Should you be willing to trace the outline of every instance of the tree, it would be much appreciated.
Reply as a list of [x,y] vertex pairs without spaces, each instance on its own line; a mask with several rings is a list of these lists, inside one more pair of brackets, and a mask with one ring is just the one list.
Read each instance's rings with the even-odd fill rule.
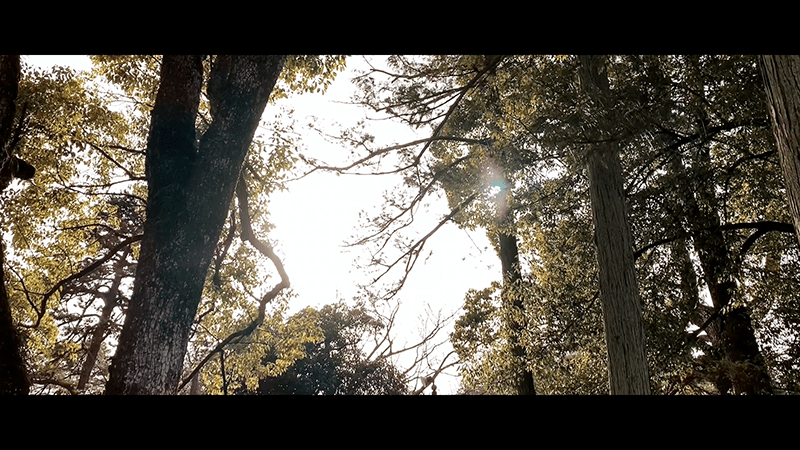
[[[18,151],[36,166],[36,180],[4,198],[3,230],[9,241],[11,252],[8,262],[9,288],[13,312],[24,343],[29,375],[38,392],[78,392],[81,365],[97,367],[87,385],[88,392],[101,392],[106,379],[106,349],[102,341],[115,336],[120,315],[126,305],[126,294],[114,299],[115,307],[102,311],[95,302],[103,299],[112,277],[105,262],[119,260],[118,253],[129,253],[126,270],[136,266],[133,246],[142,227],[134,219],[143,215],[146,191],[143,185],[144,153],[135,150],[138,145],[128,117],[110,109],[107,95],[92,88],[88,74],[57,66],[43,70],[32,68],[23,60],[18,102],[26,106],[24,119],[17,126]],[[98,364],[82,364],[92,345],[100,345]],[[98,324],[97,316],[112,313],[107,326]],[[98,328],[107,328],[99,341],[91,338]]]
[[160,85],[153,110],[147,148],[146,171],[148,186],[147,212],[134,289],[107,387],[107,394],[170,394],[175,392],[181,375],[190,331],[213,255],[249,146],[269,97],[286,60],[285,56],[219,56],[214,61],[208,86],[208,94],[212,121],[197,143],[196,136],[196,121],[203,81],[202,56],[165,56],[162,64]]
[[796,126],[800,118],[800,90],[797,85],[800,80],[800,56],[794,55],[762,55],[760,61],[774,133],[777,144],[787,192],[788,202],[798,239],[800,243],[800,127]]
[[[383,272],[376,279],[382,278],[388,271],[405,263],[405,275],[383,298],[391,298],[399,291],[429,237],[450,220],[468,229],[486,225],[502,264],[505,338],[514,357],[509,360],[514,369],[515,391],[521,394],[534,394],[535,389],[524,346],[521,341],[525,328],[524,305],[516,290],[520,277],[520,267],[515,236],[513,211],[509,208],[511,189],[504,173],[507,169],[502,163],[496,165],[495,160],[504,145],[480,133],[470,134],[471,119],[462,106],[474,99],[473,91],[479,91],[493,79],[492,73],[505,58],[497,55],[414,57],[392,56],[389,62],[395,72],[388,74],[390,81],[375,89],[371,74],[383,72],[377,69],[360,79],[362,102],[374,110],[388,112],[389,116],[403,121],[414,127],[431,126],[430,138],[375,151],[346,168],[325,168],[342,171],[357,166],[371,167],[375,158],[397,149],[400,160],[394,169],[383,173],[403,173],[406,187],[412,192],[409,197],[387,198],[387,204],[396,212],[383,214],[372,222],[375,232],[360,240],[359,244],[377,243],[377,254],[382,253],[391,239],[406,251],[391,264],[382,264],[382,257],[373,259]],[[414,221],[414,211],[436,187],[444,187],[452,210],[428,235],[410,244],[404,241],[400,232]],[[416,154],[410,149],[415,146],[422,146],[422,150]],[[461,146],[468,147],[466,154]]]
[[[651,384],[663,392],[681,392],[724,391],[724,379],[732,382],[733,392],[769,392],[767,370],[780,365],[783,380],[792,379],[794,370],[785,362],[795,346],[778,350],[780,330],[791,335],[792,308],[777,308],[779,296],[788,291],[777,280],[795,270],[795,250],[773,231],[794,230],[784,220],[773,195],[752,180],[775,180],[768,170],[774,153],[763,138],[763,104],[753,94],[753,58],[737,56],[659,57],[635,56],[611,58],[596,70],[608,65],[606,105],[585,94],[587,83],[577,84],[580,58],[525,56],[442,56],[423,58],[392,57],[398,73],[375,70],[361,79],[368,104],[414,126],[432,125],[431,138],[378,150],[370,150],[358,163],[399,151],[400,161],[396,168],[416,192],[401,209],[399,199],[391,199],[398,215],[383,214],[374,228],[389,237],[408,225],[400,219],[436,187],[444,186],[453,212],[444,219],[491,229],[490,208],[476,192],[486,154],[511,177],[520,253],[529,261],[531,274],[523,273],[524,313],[530,324],[523,341],[544,392],[602,392],[590,371],[605,364],[591,319],[598,316],[596,281],[597,255],[585,250],[598,244],[582,227],[594,228],[599,220],[589,218],[587,166],[594,155],[585,151],[591,147],[618,147],[621,177],[613,186],[632,219],[631,258],[645,284],[628,292],[637,295],[645,321],[648,357],[655,368]],[[496,324],[502,309],[469,299],[461,337],[469,341],[485,323]],[[499,371],[499,340],[484,336],[490,350],[476,356],[485,379],[511,379]],[[408,247],[406,268],[412,265],[428,235]],[[561,366],[583,381],[575,382],[550,369]],[[369,80],[386,73],[390,81],[380,85]],[[759,262],[759,254],[773,262],[769,271]],[[762,356],[758,346],[776,351]],[[567,386],[581,386],[580,390],[560,390]],[[461,348],[472,350],[472,343],[463,343]],[[712,305],[702,302],[708,292]],[[739,281],[730,292],[730,280]],[[795,284],[789,275],[783,283]]]
[[[136,267],[146,202],[145,151],[149,117],[157,92],[161,57],[152,55],[128,56],[93,56],[94,68],[90,74],[56,66],[42,71],[23,64],[18,101],[25,108],[14,131],[15,152],[36,166],[37,183],[18,185],[3,193],[2,228],[12,253],[6,262],[11,311],[20,331],[31,381],[44,393],[57,393],[102,392],[107,379],[110,353],[108,342],[116,342],[128,307],[129,285]],[[206,356],[208,334],[227,335],[248,327],[239,321],[254,313],[249,291],[259,286],[257,258],[233,244],[233,252],[226,251],[235,235],[242,235],[233,220],[234,227],[216,247],[214,277],[208,277],[201,312],[192,328],[192,364]],[[252,207],[249,214],[258,230],[269,226],[265,213],[266,195],[282,186],[283,173],[291,167],[293,139],[285,133],[292,125],[278,126],[277,120],[264,126],[274,134],[255,140],[246,160],[247,182]],[[342,67],[343,56],[292,56],[275,94],[282,97],[324,87]],[[277,313],[268,312],[262,328],[279,327],[286,298],[279,298]],[[197,125],[203,132],[210,122],[207,99],[201,97]],[[303,340],[291,338],[284,347],[290,356]],[[213,58],[205,58],[203,78],[208,79]],[[302,324],[290,329],[303,337]],[[238,209],[231,203],[231,215]]]
[[[0,59],[0,192],[4,191],[12,178],[30,179],[33,175],[33,167],[13,154],[17,136],[13,136],[13,127],[16,114],[20,74],[20,60],[18,55],[14,56],[2,55]],[[4,261],[5,245],[0,238],[0,394],[28,394],[29,382],[24,361],[20,352],[20,341],[14,325],[8,293],[6,289],[6,279],[4,269]],[[24,119],[24,106],[20,119],[21,123]]]
[[591,200],[600,278],[600,288],[603,305],[609,361],[609,371],[610,393],[615,394],[650,394],[650,389],[641,309],[633,257],[633,244],[629,229],[623,189],[622,173],[615,136],[609,131],[618,127],[614,120],[605,57],[581,56],[580,78],[582,87],[592,100],[598,126],[587,125],[587,137],[590,144],[587,157]]
[[[616,146],[644,326],[651,390],[662,393],[743,393],[800,392],[800,249],[782,186],[780,163],[756,56],[611,56],[594,68],[607,72],[608,90],[594,99],[581,79],[582,57],[470,55],[466,56],[392,57],[394,73],[375,70],[361,79],[369,104],[415,126],[432,126],[429,138],[375,150],[367,136],[348,136],[369,153],[355,156],[355,165],[333,169],[340,173],[381,159],[397,165],[374,171],[402,174],[405,188],[392,191],[386,210],[372,221],[377,252],[372,254],[379,272],[395,267],[406,271],[385,296],[366,297],[396,311],[390,302],[433,233],[451,221],[466,229],[484,228],[499,255],[505,283],[468,293],[451,341],[461,359],[464,390],[519,394],[520,368],[536,379],[536,393],[602,394],[610,391],[600,291],[589,174],[590,157],[611,155]],[[145,163],[146,132],[159,90],[160,56],[94,56],[95,69],[90,76],[59,67],[41,73],[23,66],[4,155],[2,205],[4,287],[11,319],[24,349],[17,363],[40,392],[101,392],[107,379],[110,353],[128,309],[129,285],[136,266],[148,194],[145,175],[164,173]],[[263,282],[277,273],[257,263],[275,255],[252,231],[268,229],[267,194],[279,188],[296,155],[281,129],[270,137],[254,140],[238,174],[236,199],[227,202],[225,231],[207,239],[214,244],[202,281],[200,301],[191,318],[181,376],[210,393],[227,393],[234,382],[255,390],[259,379],[279,379],[320,338],[313,313],[282,317],[291,296],[279,259],[275,288]],[[326,71],[327,59],[288,57],[271,97],[314,88],[305,71]],[[412,239],[403,236],[430,194],[442,189],[451,209],[428,234]],[[165,222],[188,224],[167,214],[201,166],[198,150],[196,161],[175,170],[174,183],[160,183],[160,204]],[[399,350],[389,337],[394,311],[388,321],[375,310],[368,314],[388,324],[367,361],[383,360],[401,351],[415,354],[420,367],[427,351],[415,344]],[[92,76],[106,78],[131,106],[121,114],[109,107],[111,97],[92,88]],[[215,121],[201,85],[194,129],[202,137]],[[217,59],[201,57],[203,81],[211,78]],[[386,85],[370,85],[367,77],[389,74]],[[9,184],[11,179],[30,176],[35,165],[36,182]],[[393,239],[400,258],[389,257]],[[440,373],[429,361],[428,373]],[[402,370],[401,379],[417,379]]]
[[[286,371],[279,376],[262,378],[259,382],[258,393],[262,395],[399,395],[407,393],[406,381],[398,369],[385,359],[370,360],[362,349],[364,339],[371,335],[384,326],[380,321],[372,317],[362,308],[352,308],[341,303],[333,305],[326,305],[317,314],[318,319],[317,323],[325,338],[317,342],[306,344],[306,356],[297,361]],[[263,358],[268,363],[273,362],[275,355],[271,353]]]
[[[467,59],[442,57],[432,58],[428,64],[404,63],[401,57],[397,65],[405,71],[394,78],[402,83],[390,88],[394,95],[376,102],[376,109],[387,110],[417,126],[441,118],[433,131],[431,140],[413,160],[415,169],[429,145],[433,148],[440,142],[482,143],[487,146],[487,160],[497,158],[502,171],[524,171],[524,159],[530,156],[513,144],[514,135],[506,133],[504,129],[520,127],[504,117],[510,111],[522,115],[530,109],[523,106],[525,101],[532,103],[533,93],[520,88],[518,80],[505,78],[507,67],[513,67],[514,57],[487,56]],[[625,202],[622,190],[622,177],[616,144],[610,142],[619,126],[611,119],[608,84],[603,61],[582,57],[581,81],[595,106],[589,111],[580,111],[587,120],[583,138],[591,143],[588,158],[591,198],[594,212],[602,286],[611,358],[609,370],[613,392],[628,393],[643,393],[650,392],[639,301],[632,256],[633,248],[626,221]],[[447,179],[460,170],[459,164],[471,158],[480,159],[483,152],[479,149],[472,149],[467,156],[455,157],[460,151],[437,154],[447,158],[420,182],[415,184],[420,190],[419,199],[436,180],[442,182],[447,190]],[[510,255],[513,251],[508,231],[499,228],[500,253],[505,274],[514,280]],[[486,106],[489,101],[481,101],[483,96],[497,100],[488,113],[471,114],[460,112],[473,105]],[[526,353],[519,344],[511,343],[512,351],[520,358]],[[522,302],[517,298],[510,310],[522,315]],[[446,100],[455,97],[444,113],[436,111]],[[532,58],[519,65],[537,66],[537,58]],[[497,122],[479,121],[489,117],[496,109],[499,113],[494,117]],[[470,125],[451,125],[466,116]],[[518,336],[520,331],[512,328],[511,336]],[[466,204],[475,198],[474,186],[473,191]],[[463,136],[463,133],[476,133],[478,136]],[[523,72],[517,76],[534,77]],[[430,85],[426,85],[426,77],[430,77]],[[450,79],[455,86],[446,85]]]

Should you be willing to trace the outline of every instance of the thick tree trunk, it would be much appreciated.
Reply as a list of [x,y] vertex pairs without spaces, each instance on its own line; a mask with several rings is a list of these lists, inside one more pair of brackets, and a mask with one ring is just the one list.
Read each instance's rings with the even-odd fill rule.
[[180,379],[190,330],[201,296],[207,272],[250,144],[268,99],[285,61],[285,56],[219,56],[214,63],[208,88],[212,123],[196,146],[195,123],[202,84],[202,62],[200,56],[165,56],[162,63],[161,82],[152,114],[146,161],[148,196],[147,214],[133,293],[107,385],[107,394],[174,394]]
[[708,215],[702,214],[694,198],[689,198],[691,216],[700,220],[706,230],[697,231],[693,234],[694,244],[697,250],[705,281],[708,287],[714,311],[720,311],[720,317],[706,330],[714,348],[714,355],[718,362],[728,361],[745,364],[747,369],[740,368],[733,371],[721,370],[714,382],[719,392],[725,395],[732,388],[736,394],[745,393],[751,395],[772,394],[771,382],[752,327],[749,311],[746,306],[741,306],[729,311],[724,310],[731,302],[736,286],[733,275],[737,268],[731,258],[724,236],[719,228],[719,218],[713,210]]
[[608,118],[613,108],[609,101],[610,93],[604,57],[592,56],[580,56],[580,76],[582,88],[592,99],[600,114],[597,128],[585,130],[593,142],[587,156],[591,200],[599,269],[600,288],[603,307],[608,357],[610,394],[650,394],[649,377],[642,320],[641,306],[635,272],[631,234],[628,226],[622,174],[617,145],[608,131],[614,128],[613,120]]
[[[4,263],[4,247],[0,236],[0,394],[27,394],[29,390],[29,382],[24,362],[20,352],[20,344],[19,337],[14,326],[8,294],[5,286]],[[6,187],[6,180],[10,180],[15,175],[14,160],[7,147],[11,137],[14,118],[15,114],[20,74],[20,60],[18,55],[0,55],[0,191]]]
[[[710,313],[718,312],[719,317],[710,324],[706,331],[713,348],[710,355],[718,368],[713,381],[720,394],[727,394],[732,388],[735,393],[746,393],[751,395],[772,393],[770,379],[751,324],[749,312],[745,305],[731,310],[726,309],[730,304],[737,287],[735,279],[739,268],[729,249],[729,244],[721,229],[720,208],[713,181],[709,182],[703,177],[687,176],[681,159],[674,159],[674,168],[689,188],[685,200],[687,208],[685,215],[686,227],[691,233],[712,303],[713,309]],[[691,96],[686,100],[698,123],[698,131],[711,129],[704,99]],[[713,163],[709,149],[701,146],[692,165],[697,168],[712,167]],[[698,70],[690,72],[688,82],[694,92],[704,93],[704,82]],[[739,367],[731,371],[726,368],[728,362],[738,363]],[[699,326],[709,317],[704,316]]]
[[800,55],[763,55],[760,59],[763,77],[768,100],[768,105],[780,157],[780,161],[785,181],[790,212],[793,218],[798,241],[800,244]]

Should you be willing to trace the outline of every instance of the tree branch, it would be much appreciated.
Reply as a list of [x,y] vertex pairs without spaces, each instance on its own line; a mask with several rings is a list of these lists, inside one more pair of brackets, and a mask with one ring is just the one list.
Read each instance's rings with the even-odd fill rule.
[[82,270],[60,281],[47,292],[43,296],[37,315],[37,321],[32,325],[20,324],[20,326],[27,328],[34,328],[38,327],[46,311],[47,303],[51,296],[69,282],[80,278],[93,271],[112,258],[117,252],[131,244],[142,239],[144,235],[140,234],[128,238],[109,250],[105,256],[97,260]]
[[183,389],[211,358],[217,353],[221,353],[228,344],[235,342],[239,342],[245,337],[249,336],[259,326],[264,322],[266,306],[284,289],[290,287],[290,282],[281,261],[275,254],[271,245],[267,242],[263,242],[257,239],[252,229],[250,220],[247,187],[243,175],[237,184],[236,191],[239,207],[242,232],[241,241],[248,241],[263,255],[270,259],[273,263],[280,276],[281,280],[275,287],[264,295],[260,301],[257,317],[246,327],[229,335],[212,350],[181,383],[178,390]]
[[690,232],[667,238],[662,239],[649,244],[634,252],[634,260],[641,256],[645,252],[650,249],[690,235],[695,232],[702,231],[708,231],[714,229],[718,229],[724,231],[732,230],[753,229],[757,230],[743,243],[739,253],[740,257],[744,255],[758,238],[770,231],[774,231],[786,233],[794,233],[794,225],[785,223],[772,221],[764,221],[762,222],[740,223],[726,224],[716,227],[707,227],[694,230]]
[[418,258],[427,240],[434,234],[444,225],[451,220],[462,210],[472,202],[478,195],[478,193],[474,193],[455,208],[446,216],[429,232],[423,237],[409,247],[407,251],[405,252],[392,263],[386,266],[385,271],[372,281],[372,284],[376,283],[392,269],[402,261],[406,260],[404,275],[395,287],[382,297],[383,300],[387,300],[395,295],[402,288]]

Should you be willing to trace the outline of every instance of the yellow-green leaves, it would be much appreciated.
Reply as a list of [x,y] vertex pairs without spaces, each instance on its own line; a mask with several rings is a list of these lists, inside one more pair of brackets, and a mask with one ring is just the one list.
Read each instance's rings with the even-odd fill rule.
[[276,87],[271,97],[271,101],[280,98],[284,98],[294,93],[305,93],[324,92],[336,76],[345,69],[346,55],[292,55],[287,60],[280,78],[280,82]]

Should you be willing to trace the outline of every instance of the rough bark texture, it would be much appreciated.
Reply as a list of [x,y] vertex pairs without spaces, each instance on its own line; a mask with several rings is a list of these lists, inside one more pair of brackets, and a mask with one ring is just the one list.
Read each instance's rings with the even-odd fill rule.
[[[23,358],[20,352],[20,341],[14,325],[7,291],[5,286],[4,263],[4,253],[5,249],[0,239],[0,394],[27,394],[30,386]],[[0,55],[0,192],[4,189],[10,179],[16,176],[19,167],[17,163],[18,159],[10,154],[11,149],[8,145],[11,139],[12,129],[15,115],[20,73],[20,60],[18,55]]]
[[773,124],[773,131],[776,139],[786,186],[790,212],[793,218],[796,233],[800,244],[800,55],[763,55],[760,60],[768,101],[768,107]]
[[600,115],[596,126],[590,125],[585,132],[592,142],[587,159],[591,200],[599,269],[600,288],[603,307],[608,358],[610,394],[650,394],[650,389],[640,302],[634,264],[632,240],[627,220],[622,174],[617,145],[608,131],[614,128],[613,120],[610,116],[613,106],[610,101],[610,92],[604,57],[596,56],[581,56],[580,80],[582,88],[591,98]]
[[190,330],[201,296],[206,276],[234,191],[248,149],[270,94],[285,61],[284,56],[219,56],[215,60],[208,86],[212,123],[196,145],[195,123],[202,84],[202,61],[200,56],[165,56],[162,63],[161,82],[152,114],[147,151],[148,208],[134,289],[106,389],[107,394],[175,394],[180,378]]

